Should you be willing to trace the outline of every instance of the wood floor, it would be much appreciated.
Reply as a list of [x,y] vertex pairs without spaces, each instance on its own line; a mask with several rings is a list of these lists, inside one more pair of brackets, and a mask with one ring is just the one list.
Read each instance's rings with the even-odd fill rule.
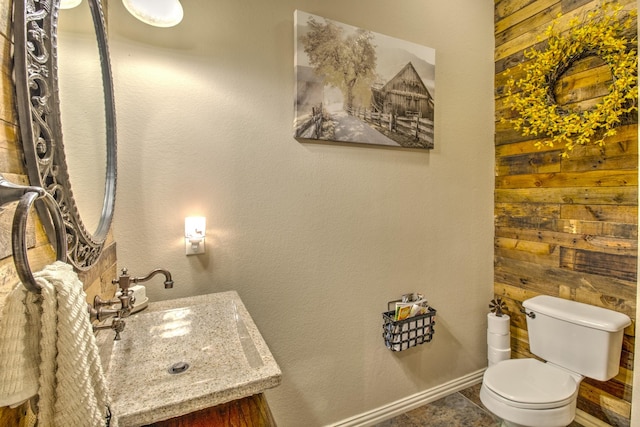
[[[485,409],[480,400],[479,396],[480,384],[453,394],[383,422],[377,424],[373,427],[419,427],[423,426],[436,427],[497,427],[501,424],[500,420]],[[567,427],[583,427],[579,424],[574,422]]]

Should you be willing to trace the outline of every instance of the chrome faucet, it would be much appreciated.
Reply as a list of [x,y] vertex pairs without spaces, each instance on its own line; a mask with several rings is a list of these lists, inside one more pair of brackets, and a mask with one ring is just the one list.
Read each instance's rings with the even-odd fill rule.
[[[165,277],[164,285],[166,289],[173,288],[174,283],[172,279],[171,273],[167,270],[159,268],[153,270],[145,276],[141,277],[131,277],[128,273],[128,269],[124,267],[120,276],[116,279],[112,279],[112,283],[118,285],[120,293],[117,297],[109,300],[104,300],[98,296],[95,297],[93,307],[89,306],[89,313],[92,320],[102,321],[110,317],[115,317],[110,325],[93,326],[94,331],[101,329],[114,329],[116,332],[115,340],[120,340],[120,333],[124,330],[125,324],[124,319],[130,315],[135,303],[135,298],[131,289],[130,291],[131,284],[146,282],[158,274],[163,274]],[[120,308],[116,309],[105,307],[120,303]]]
[[170,272],[164,269],[158,268],[153,270],[147,275],[143,277],[130,278],[127,273],[127,269],[123,267],[122,271],[122,275],[118,279],[114,279],[113,282],[115,284],[119,284],[122,289],[123,287],[123,281],[128,282],[138,283],[145,282],[149,280],[156,275],[160,273],[165,276],[165,281],[164,283],[165,289],[173,288],[174,283]]

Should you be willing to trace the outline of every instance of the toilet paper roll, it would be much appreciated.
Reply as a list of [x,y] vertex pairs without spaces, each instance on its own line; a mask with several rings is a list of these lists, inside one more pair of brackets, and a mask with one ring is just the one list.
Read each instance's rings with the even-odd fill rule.
[[499,349],[488,346],[488,360],[490,365],[493,363],[497,363],[501,361],[510,359],[511,355],[511,349]]
[[487,331],[487,342],[488,346],[497,349],[505,350],[510,348],[510,334],[501,335],[503,334],[495,334]]
[[136,301],[141,302],[146,300],[147,299],[146,294],[146,287],[143,285],[135,285],[130,288],[133,291],[136,298]]
[[503,335],[509,334],[510,320],[509,316],[503,314],[500,318],[493,313],[489,313],[487,316],[488,324],[487,330],[491,333]]

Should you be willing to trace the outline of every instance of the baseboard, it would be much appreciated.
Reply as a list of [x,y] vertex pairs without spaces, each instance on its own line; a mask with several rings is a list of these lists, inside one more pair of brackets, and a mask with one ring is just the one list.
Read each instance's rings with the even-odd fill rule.
[[[328,427],[367,427],[399,415],[421,406],[437,400],[481,382],[485,370],[484,368],[467,375],[433,388],[404,398],[383,406],[327,426]],[[610,425],[577,408],[574,421],[580,424],[584,427],[610,427]]]
[[326,427],[367,427],[383,421],[444,397],[456,392],[477,384],[481,382],[485,369],[481,369],[472,373],[433,388],[426,390],[358,415],[349,418]]

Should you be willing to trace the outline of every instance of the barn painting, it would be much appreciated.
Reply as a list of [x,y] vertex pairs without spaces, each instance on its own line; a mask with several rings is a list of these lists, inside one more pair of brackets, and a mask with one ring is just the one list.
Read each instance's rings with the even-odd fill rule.
[[387,36],[300,11],[295,11],[295,66],[296,80],[294,136],[302,141],[335,142],[422,149],[434,148],[435,60],[435,49]]

